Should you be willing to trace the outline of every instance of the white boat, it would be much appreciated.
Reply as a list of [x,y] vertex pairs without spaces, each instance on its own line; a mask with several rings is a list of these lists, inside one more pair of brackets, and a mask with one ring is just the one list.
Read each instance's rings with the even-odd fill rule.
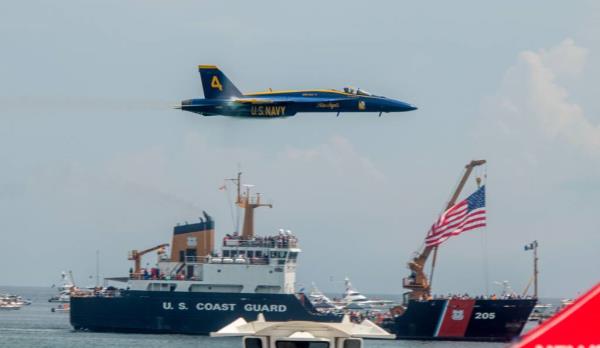
[[349,303],[366,301],[368,300],[366,296],[362,295],[359,291],[354,288],[353,287],[348,277],[346,277],[345,280],[345,290],[343,300],[344,302]]
[[553,314],[552,312],[553,306],[550,304],[536,304],[528,319],[530,321],[540,321],[544,320],[549,317]]
[[312,288],[309,294],[309,299],[312,305],[316,308],[320,310],[328,310],[340,308],[334,304],[332,300],[328,298],[325,294],[316,287],[315,283],[312,283]]
[[345,291],[341,300],[335,303],[337,305],[345,309],[352,310],[388,310],[397,304],[394,301],[381,299],[370,299],[368,298],[353,287],[348,276],[345,279]]
[[71,271],[68,275],[64,270],[61,275],[62,281],[61,285],[57,287],[59,292],[58,294],[50,298],[48,301],[49,302],[67,303],[70,302],[70,297],[72,292],[76,290],[75,286],[73,281]]
[[55,312],[59,313],[64,312],[70,312],[70,304],[68,303],[63,303],[61,304],[60,304],[56,307],[51,308],[51,312]]
[[20,309],[22,305],[16,303],[3,300],[0,300],[0,310],[16,310]]
[[242,318],[238,319],[216,332],[211,333],[211,337],[243,337],[242,348],[363,348],[363,338],[374,339],[394,339],[395,335],[389,333],[369,320],[365,320],[359,324],[351,322],[348,316],[344,316],[342,322],[335,323],[304,321],[266,322],[261,312],[256,321],[248,322]]
[[13,295],[6,293],[4,294],[0,294],[0,305],[1,309],[20,309],[23,305],[27,305],[32,304],[30,300],[23,299],[21,296]]

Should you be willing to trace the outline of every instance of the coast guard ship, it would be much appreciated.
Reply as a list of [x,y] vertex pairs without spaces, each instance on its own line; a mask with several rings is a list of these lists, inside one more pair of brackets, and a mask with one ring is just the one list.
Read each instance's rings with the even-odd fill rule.
[[[486,160],[474,160],[465,166],[465,171],[444,212],[428,232],[423,249],[407,264],[411,272],[409,276],[403,279],[403,287],[408,290],[404,295],[404,304],[391,309],[393,317],[385,320],[379,324],[400,339],[474,341],[509,341],[519,336],[537,302],[537,290],[532,298],[509,293],[500,295],[470,297],[466,294],[447,296],[432,296],[431,280],[435,266],[439,246],[451,237],[486,226],[485,185],[480,186],[481,178],[476,178],[478,189],[464,200],[457,202],[459,196],[474,168],[485,164]],[[430,255],[432,255],[431,272],[429,276],[425,273],[425,265]]]
[[[311,304],[309,297],[295,291],[296,266],[300,250],[297,239],[291,232],[281,231],[271,236],[262,237],[253,234],[254,209],[272,205],[261,202],[261,195],[250,195],[250,186],[246,185],[245,192],[241,192],[241,174],[231,180],[236,183],[236,204],[245,211],[242,234],[227,235],[223,240],[220,252],[214,248],[215,226],[213,219],[205,213],[201,222],[174,227],[170,253],[166,252],[167,243],[141,251],[133,250],[128,258],[135,262],[128,277],[107,279],[124,283],[119,288],[107,287],[92,294],[75,292],[71,294],[70,322],[76,330],[162,333],[210,334],[239,318],[253,322],[261,312],[267,321],[300,321],[339,322],[343,319],[334,306],[328,310],[317,302],[318,310]],[[389,317],[376,321],[382,328],[395,335],[397,339],[436,340],[509,341],[520,334],[537,300],[537,294],[532,298],[505,296],[497,297],[431,296],[431,276],[425,275],[425,263],[432,253],[434,266],[438,247],[443,240],[460,232],[441,224],[427,236],[425,248],[408,264],[412,274],[402,281],[407,291],[402,305],[391,308]],[[485,186],[481,186],[477,191],[462,202],[455,203],[473,168],[486,162],[474,161],[466,166],[465,172],[443,215],[464,212],[465,229],[483,224],[478,214],[485,206]],[[157,266],[150,269],[141,269],[141,256],[154,251],[158,254]],[[360,300],[358,292],[352,291],[352,299]],[[314,292],[312,298],[325,296]],[[458,222],[455,215],[450,221]]]
[[[122,281],[124,285],[117,287],[108,287],[98,291],[94,295],[74,293],[71,298],[70,323],[76,330],[134,332],[208,334],[241,317],[248,321],[256,319],[261,312],[267,320],[276,321],[296,320],[311,321],[340,321],[342,316],[318,312],[304,295],[295,293],[296,268],[298,257],[301,251],[296,237],[289,231],[282,230],[271,236],[262,237],[253,234],[254,209],[272,205],[263,203],[259,194],[251,195],[249,184],[242,193],[240,172],[234,181],[237,189],[237,205],[244,210],[243,230],[241,236],[236,233],[224,237],[220,253],[214,249],[215,223],[206,212],[199,223],[188,224],[174,227],[170,255],[165,251],[169,244],[163,244],[141,251],[133,250],[128,257],[135,263],[128,278],[109,278],[108,281]],[[150,269],[141,269],[141,256],[154,251],[158,254],[157,266]]]

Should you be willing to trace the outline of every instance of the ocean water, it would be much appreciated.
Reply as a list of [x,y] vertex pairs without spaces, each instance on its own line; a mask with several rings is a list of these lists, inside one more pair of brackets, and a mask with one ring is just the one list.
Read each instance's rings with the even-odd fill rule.
[[[18,310],[4,311],[0,310],[0,347],[59,347],[63,348],[80,347],[92,348],[97,347],[135,347],[150,348],[183,347],[188,348],[192,347],[213,348],[241,347],[241,338],[212,338],[203,336],[152,334],[128,334],[84,332],[74,331],[69,324],[69,313],[52,313],[51,308],[57,304],[47,302],[48,298],[55,294],[57,290],[49,288],[11,287],[0,287],[0,293],[4,291],[31,299],[33,303]],[[366,348],[442,347],[474,347],[504,347],[508,345],[500,343],[453,342],[368,340],[365,344]]]

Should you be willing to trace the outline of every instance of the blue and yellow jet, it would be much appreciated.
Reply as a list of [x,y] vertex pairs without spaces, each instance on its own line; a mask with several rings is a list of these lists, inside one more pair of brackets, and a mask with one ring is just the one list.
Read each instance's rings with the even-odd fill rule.
[[294,116],[298,112],[334,112],[338,114],[342,112],[378,112],[380,117],[382,113],[411,111],[417,109],[416,107],[398,100],[373,95],[361,89],[344,88],[343,91],[331,89],[299,90],[272,91],[242,94],[226,76],[214,65],[200,65],[199,70],[203,86],[205,99],[191,99],[182,101],[176,108],[208,116],[220,115],[265,118]]

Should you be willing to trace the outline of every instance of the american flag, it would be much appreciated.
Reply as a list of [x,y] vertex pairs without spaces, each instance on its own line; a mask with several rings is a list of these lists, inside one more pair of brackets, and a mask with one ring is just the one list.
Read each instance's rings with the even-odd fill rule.
[[485,193],[485,186],[482,186],[467,198],[447,209],[432,226],[426,237],[425,242],[426,246],[435,246],[445,241],[452,236],[455,236],[464,232],[470,230],[486,226]]

